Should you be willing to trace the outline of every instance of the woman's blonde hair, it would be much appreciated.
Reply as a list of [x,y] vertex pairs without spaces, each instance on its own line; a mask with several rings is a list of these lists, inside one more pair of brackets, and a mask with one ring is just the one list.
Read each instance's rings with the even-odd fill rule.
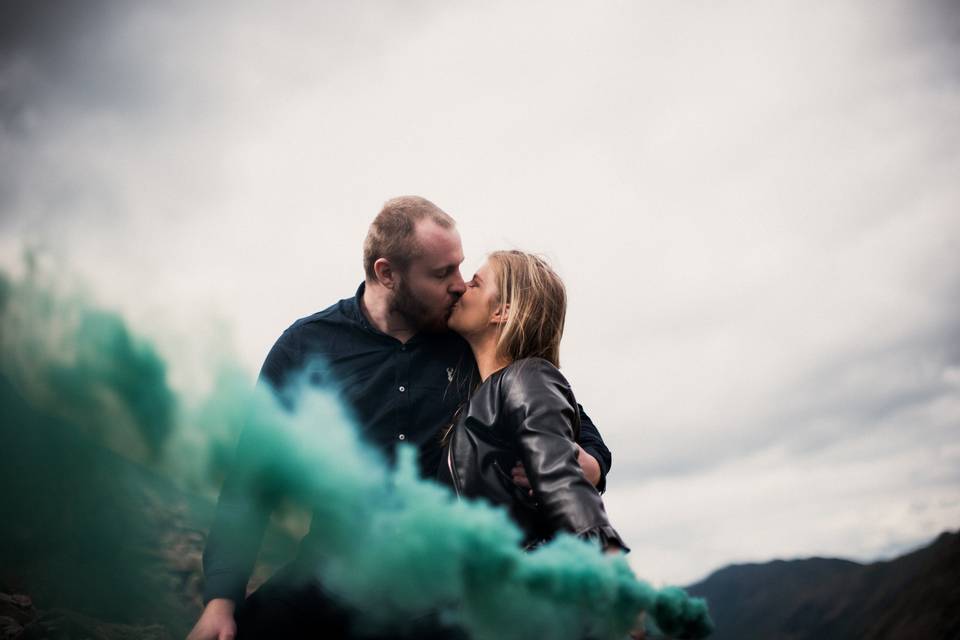
[[508,358],[512,361],[530,357],[541,357],[559,367],[559,349],[564,327],[566,307],[566,294],[564,285],[561,279],[543,258],[520,251],[510,250],[491,253],[488,259],[496,275],[500,304],[508,306],[507,318],[500,331],[497,342],[498,355]]

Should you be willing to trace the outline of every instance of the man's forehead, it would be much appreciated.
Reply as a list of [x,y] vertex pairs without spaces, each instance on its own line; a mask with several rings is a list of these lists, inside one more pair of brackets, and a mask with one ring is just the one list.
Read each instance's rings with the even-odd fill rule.
[[452,265],[459,265],[464,259],[460,237],[455,227],[445,228],[426,218],[417,224],[416,233],[418,243],[421,250],[420,255],[421,260],[426,263],[429,268],[440,268]]

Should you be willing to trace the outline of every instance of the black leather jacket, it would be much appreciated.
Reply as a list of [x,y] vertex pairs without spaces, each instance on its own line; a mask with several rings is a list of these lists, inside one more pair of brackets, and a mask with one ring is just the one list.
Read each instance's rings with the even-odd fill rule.
[[[456,418],[447,443],[439,475],[441,480],[452,484],[458,495],[470,498],[482,498],[507,508],[512,518],[525,532],[525,546],[533,546],[562,530],[587,538],[597,538],[604,548],[612,544],[628,549],[608,521],[600,495],[584,475],[577,459],[576,441],[580,427],[577,405],[570,385],[557,368],[543,358],[530,358],[516,361],[493,374],[478,387]],[[522,460],[534,492],[534,498],[513,483],[510,470],[517,459]]]

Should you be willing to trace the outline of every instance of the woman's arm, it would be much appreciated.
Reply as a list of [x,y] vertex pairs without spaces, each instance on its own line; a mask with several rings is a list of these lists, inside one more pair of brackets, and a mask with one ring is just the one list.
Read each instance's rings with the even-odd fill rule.
[[[578,454],[578,462],[587,480],[601,492],[600,483],[604,479],[601,467],[597,459],[586,450],[577,442]],[[528,490],[532,497],[533,492],[522,461],[517,460],[515,465],[511,470],[512,482],[522,489]]]
[[507,371],[503,383],[505,419],[510,421],[530,483],[541,509],[555,530],[565,530],[581,536],[599,538],[604,547],[616,545],[626,549],[625,545],[609,523],[599,494],[585,476],[578,462],[579,448],[575,442],[579,427],[578,410],[572,391],[564,376],[548,361],[536,358],[519,361]]

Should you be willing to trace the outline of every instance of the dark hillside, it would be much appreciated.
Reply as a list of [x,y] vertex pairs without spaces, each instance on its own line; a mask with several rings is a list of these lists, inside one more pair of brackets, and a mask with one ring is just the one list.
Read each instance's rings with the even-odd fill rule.
[[845,560],[817,558],[756,564],[734,565],[718,570],[705,580],[688,588],[691,594],[706,597],[717,626],[714,636],[717,640],[749,638],[811,639],[824,640],[847,638],[870,639],[893,638],[960,638],[960,533],[942,533],[931,545],[893,560],[865,565]]

